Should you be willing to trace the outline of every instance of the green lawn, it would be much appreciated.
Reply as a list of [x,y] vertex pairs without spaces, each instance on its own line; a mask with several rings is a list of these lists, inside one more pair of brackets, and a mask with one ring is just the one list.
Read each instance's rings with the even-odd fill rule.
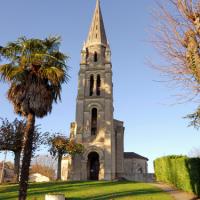
[[[163,192],[159,189],[149,184],[142,183],[124,182],[109,182],[102,181],[98,182],[63,182],[41,183],[37,183],[31,184],[28,193],[28,200],[44,200],[44,195],[48,193],[64,193],[68,200],[73,200],[132,200],[130,199],[137,200],[170,200],[174,199],[167,194]],[[0,185],[0,200],[17,200],[17,193],[18,185]]]

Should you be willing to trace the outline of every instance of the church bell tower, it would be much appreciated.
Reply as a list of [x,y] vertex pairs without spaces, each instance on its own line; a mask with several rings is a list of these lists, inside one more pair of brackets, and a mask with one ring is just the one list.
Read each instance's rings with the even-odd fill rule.
[[[116,178],[116,172],[123,172],[123,122],[118,121],[113,119],[113,90],[112,75],[111,52],[109,44],[107,39],[99,0],[97,0],[96,6],[93,17],[87,40],[84,43],[81,53],[81,58],[78,85],[78,91],[76,109],[76,120],[71,126],[70,137],[76,141],[83,144],[85,148],[83,155],[77,155],[72,158],[71,163],[71,169],[69,175],[71,180],[111,180]],[[118,157],[122,159],[117,159]]]

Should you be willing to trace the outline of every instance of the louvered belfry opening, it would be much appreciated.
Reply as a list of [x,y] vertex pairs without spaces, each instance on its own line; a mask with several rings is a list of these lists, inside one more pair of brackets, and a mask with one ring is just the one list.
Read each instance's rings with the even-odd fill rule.
[[91,135],[96,135],[97,133],[97,109],[95,108],[92,109],[91,118]]
[[90,96],[94,95],[93,94],[94,86],[94,76],[92,74],[90,77]]
[[96,92],[97,96],[100,96],[101,92],[101,80],[100,75],[97,75],[97,80],[96,85],[97,91]]

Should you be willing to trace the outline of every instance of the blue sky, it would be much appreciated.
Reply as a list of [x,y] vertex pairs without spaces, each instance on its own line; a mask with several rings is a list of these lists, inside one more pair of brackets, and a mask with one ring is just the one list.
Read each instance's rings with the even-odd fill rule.
[[[151,43],[148,42],[149,36],[149,29],[153,23],[150,15],[150,11],[154,6],[153,0],[101,0],[101,5],[107,36],[111,47],[112,53],[114,96],[115,118],[124,121],[125,125],[125,151],[133,151],[149,158],[149,171],[153,171],[152,160],[160,156],[171,154],[186,154],[194,148],[200,146],[200,134],[192,128],[187,128],[188,122],[182,117],[189,113],[193,112],[198,105],[194,103],[178,104],[170,105],[176,103],[176,98],[172,96],[178,92],[169,88],[164,84],[157,81],[161,80],[159,73],[155,71],[146,64],[147,59],[150,58],[157,63],[161,62],[161,58],[155,51]],[[80,57],[80,53],[83,43],[87,36],[95,5],[95,0],[33,0],[20,0],[16,1],[10,0],[1,0],[0,17],[1,21],[0,38],[0,45],[5,45],[8,41],[12,41],[22,35],[35,38],[42,38],[52,35],[60,35],[62,38],[61,50],[70,56],[68,63],[70,67],[70,74],[71,78],[68,85],[63,85],[62,96],[62,103],[54,105],[52,113],[46,117],[37,121],[41,126],[42,130],[69,133],[69,125],[75,118],[75,106],[77,91],[77,85]],[[13,111],[13,106],[6,100],[6,92],[9,86],[0,82],[0,117],[6,117],[12,121],[16,116]],[[0,154],[0,160],[4,157]],[[9,159],[13,158],[9,155]]]

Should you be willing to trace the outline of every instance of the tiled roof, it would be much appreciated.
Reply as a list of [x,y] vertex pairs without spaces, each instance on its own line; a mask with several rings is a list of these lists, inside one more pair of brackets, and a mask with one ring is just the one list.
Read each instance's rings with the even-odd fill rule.
[[132,152],[124,152],[124,158],[127,159],[135,158],[140,159],[147,160],[148,162],[148,158],[142,156],[136,153]]

